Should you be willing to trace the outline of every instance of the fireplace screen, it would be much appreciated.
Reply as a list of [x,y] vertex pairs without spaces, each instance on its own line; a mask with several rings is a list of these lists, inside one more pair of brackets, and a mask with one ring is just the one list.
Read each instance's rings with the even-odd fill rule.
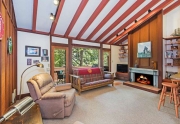
[[144,74],[136,73],[135,74],[135,80],[136,82],[148,85],[152,85],[153,87],[153,75]]

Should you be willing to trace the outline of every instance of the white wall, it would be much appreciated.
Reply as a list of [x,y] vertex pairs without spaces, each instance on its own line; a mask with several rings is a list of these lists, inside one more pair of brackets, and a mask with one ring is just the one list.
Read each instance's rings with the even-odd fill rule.
[[50,37],[46,35],[33,34],[33,33],[22,32],[18,31],[17,34],[17,85],[18,95],[19,93],[20,83],[20,79],[21,75],[25,69],[31,66],[31,65],[27,65],[27,59],[32,59],[32,66],[33,64],[33,60],[39,60],[43,65],[44,63],[44,68],[33,67],[29,69],[24,73],[22,82],[23,82],[22,94],[29,93],[29,92],[26,81],[30,79],[33,76],[42,72],[45,72],[50,73],[50,69],[49,64],[51,62],[41,62],[41,57],[27,57],[25,55],[25,46],[36,46],[41,47],[41,55],[42,57],[42,49],[47,49],[48,51],[49,61],[50,59]]
[[[180,6],[178,7],[177,7],[168,13],[163,16],[163,37],[170,37],[171,34],[175,32],[173,31],[178,28],[180,28]],[[165,60],[164,58],[163,63],[163,78],[165,78],[165,71],[180,72],[180,68],[176,66],[172,67],[170,66],[166,67],[165,64],[166,61],[173,61],[171,60]],[[165,50],[165,45],[163,45],[163,59],[165,55],[164,56]],[[165,44],[165,42],[167,41],[163,40],[163,44]]]
[[120,64],[119,53],[119,49],[120,47],[119,46],[111,45],[111,72],[115,72],[113,73],[115,74],[117,70],[117,64]]

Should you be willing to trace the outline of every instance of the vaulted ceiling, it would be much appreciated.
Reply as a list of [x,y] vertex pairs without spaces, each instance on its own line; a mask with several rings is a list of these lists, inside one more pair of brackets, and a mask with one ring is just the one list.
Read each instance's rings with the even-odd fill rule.
[[[127,34],[134,26],[139,24],[148,18],[149,18],[155,13],[163,9],[165,14],[174,8],[180,5],[180,0],[61,0],[59,4],[55,5],[52,0],[13,0],[13,3],[15,12],[17,27],[18,31],[24,31],[50,35],[60,37],[91,42],[98,42],[108,44],[114,44],[118,45],[123,41],[127,39]],[[54,20],[49,20],[50,14],[52,12],[55,16]]]

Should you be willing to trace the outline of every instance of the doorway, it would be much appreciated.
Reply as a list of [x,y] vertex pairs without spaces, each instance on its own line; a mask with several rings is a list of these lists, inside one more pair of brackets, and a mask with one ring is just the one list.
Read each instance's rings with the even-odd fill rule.
[[69,62],[68,58],[69,60],[68,55],[68,47],[54,46],[52,46],[52,50],[51,55],[52,56],[51,63],[51,74],[53,78],[54,81],[60,83],[64,83],[69,82],[69,72],[68,67],[69,63],[67,62]]
[[110,50],[103,50],[103,63],[104,71],[110,71]]

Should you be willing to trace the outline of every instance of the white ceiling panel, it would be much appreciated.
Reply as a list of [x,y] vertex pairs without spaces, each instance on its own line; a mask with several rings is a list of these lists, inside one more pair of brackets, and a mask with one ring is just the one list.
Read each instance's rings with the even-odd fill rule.
[[13,0],[13,2],[15,13],[17,25],[18,28],[32,29],[32,23],[33,7],[33,0]]
[[157,4],[153,6],[150,10],[153,10],[158,6],[166,0],[160,0]]
[[93,22],[85,32],[82,36],[83,39],[86,39],[91,33],[99,24],[102,20],[102,18],[103,20],[106,16],[114,7],[119,1],[120,0],[110,0],[106,6],[104,8]]
[[164,10],[179,0],[174,0],[174,1],[170,3],[170,4],[163,8],[163,10]]
[[109,19],[109,21],[95,34],[92,39],[93,40],[97,39],[112,23],[113,25],[113,22],[117,20],[126,10],[136,2],[136,0],[129,0],[124,4],[126,5],[124,5],[115,13],[111,19]]
[[[104,37],[100,40],[104,40],[114,32],[121,26],[131,18],[137,13],[144,7],[149,3],[151,2],[151,0],[147,0],[145,1],[138,7],[129,15],[120,23],[113,29]],[[124,28],[126,28],[125,26]]]
[[57,7],[58,6],[54,5],[53,0],[46,0],[46,2],[43,1],[45,0],[38,0],[38,3],[37,16],[36,26],[36,30],[45,32],[49,32],[52,24],[52,20],[48,17],[50,17],[50,13],[51,13],[55,14]]
[[77,21],[69,35],[69,36],[76,37],[80,31],[89,19],[90,17],[98,6],[100,4],[101,0],[89,0],[83,11]]
[[81,0],[65,0],[65,2],[63,8],[61,12],[61,14],[58,21],[57,25],[55,29],[55,32],[53,33],[57,34],[64,35],[69,25],[73,18],[75,13],[81,2]]

